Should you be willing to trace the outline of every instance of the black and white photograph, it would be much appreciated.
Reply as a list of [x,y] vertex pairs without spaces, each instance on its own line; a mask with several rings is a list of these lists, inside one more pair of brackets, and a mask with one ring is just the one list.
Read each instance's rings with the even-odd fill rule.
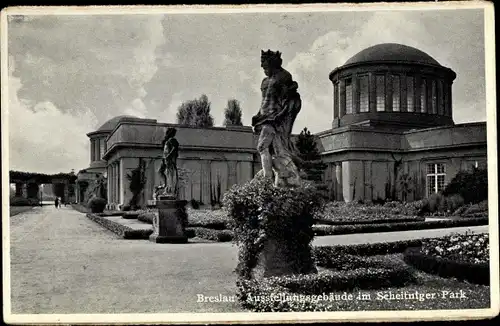
[[1,11],[2,219],[4,321],[11,323],[230,323],[329,321],[379,321],[490,318],[499,314],[497,142],[494,22],[492,2],[458,2],[228,6],[180,6],[10,7]]

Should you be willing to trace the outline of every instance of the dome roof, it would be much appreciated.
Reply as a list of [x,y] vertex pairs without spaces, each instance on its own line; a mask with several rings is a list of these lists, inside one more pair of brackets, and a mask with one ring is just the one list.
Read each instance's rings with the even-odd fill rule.
[[129,115],[121,115],[112,118],[105,122],[97,131],[112,131],[118,124],[121,120],[126,119],[137,119],[139,118]]
[[440,65],[436,60],[426,53],[413,47],[395,43],[384,43],[369,47],[361,51],[346,61],[345,65],[355,64],[359,63],[379,61],[400,61],[425,64]]

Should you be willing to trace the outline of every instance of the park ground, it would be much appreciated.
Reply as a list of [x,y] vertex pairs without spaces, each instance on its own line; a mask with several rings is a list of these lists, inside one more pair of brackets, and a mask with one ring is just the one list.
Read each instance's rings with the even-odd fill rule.
[[[18,314],[55,313],[60,314],[103,313],[158,313],[181,312],[236,312],[243,311],[238,303],[219,302],[198,302],[199,295],[210,296],[226,295],[233,296],[237,293],[234,269],[237,263],[237,247],[230,243],[155,244],[146,240],[125,240],[88,219],[85,214],[75,211],[69,206],[57,209],[53,205],[29,209],[10,218],[10,249],[11,313]],[[315,238],[313,245],[351,244],[390,241],[442,236],[455,232],[470,230],[477,232],[487,232],[488,226],[381,233],[328,236]]]

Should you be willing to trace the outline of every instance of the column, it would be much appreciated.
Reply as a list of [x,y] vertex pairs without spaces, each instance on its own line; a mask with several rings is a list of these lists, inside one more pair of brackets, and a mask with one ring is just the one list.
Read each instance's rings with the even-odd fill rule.
[[110,169],[111,175],[110,181],[111,183],[111,200],[113,204],[116,204],[116,178],[115,163],[114,161],[111,165]]
[[376,111],[376,83],[375,76],[374,74],[370,72],[368,76],[369,76],[369,112],[375,113]]
[[342,183],[342,162],[336,162],[335,172],[336,184],[336,196],[335,196],[337,201],[341,201],[343,200]]
[[362,161],[343,161],[342,164],[342,184],[344,200],[348,202],[354,201],[360,198],[363,198],[364,186],[364,169]]
[[23,183],[22,186],[22,197],[24,198],[28,198],[27,184],[25,183]]
[[340,119],[345,115],[346,109],[346,97],[345,82],[344,80],[340,80],[339,85],[339,119]]
[[107,203],[109,204],[112,202],[111,197],[111,184],[110,180],[111,180],[110,166],[109,163],[106,167],[106,176],[107,194]]
[[359,104],[360,100],[359,85],[359,80],[356,74],[353,74],[352,79],[352,110],[353,114],[358,114],[360,110],[360,106]]

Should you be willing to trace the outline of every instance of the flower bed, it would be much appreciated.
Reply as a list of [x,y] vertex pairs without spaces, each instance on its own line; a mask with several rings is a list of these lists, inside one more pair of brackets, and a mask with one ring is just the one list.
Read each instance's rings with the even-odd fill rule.
[[313,228],[316,236],[362,233],[387,232],[397,231],[416,230],[444,228],[466,226],[488,225],[488,218],[482,217],[483,218],[466,219],[444,220],[433,221],[415,222],[393,223],[370,224],[352,225],[340,225],[336,226],[328,225],[314,225]]
[[467,233],[465,234],[455,234],[445,237],[440,238],[428,239],[422,242],[422,252],[427,255],[459,261],[474,263],[489,263],[489,235],[485,233],[483,234],[475,234]]
[[361,204],[353,202],[348,203],[342,202],[331,202],[325,205],[324,209],[316,214],[315,218],[320,221],[330,221],[333,223],[341,224],[364,223],[375,223],[383,220],[386,223],[400,221],[421,220],[422,218],[417,215],[421,205],[420,201],[408,203],[392,202],[385,203],[384,205]]
[[487,234],[465,234],[463,235],[455,234],[447,237],[432,239],[427,239],[422,242],[422,248],[418,249],[414,248],[408,249],[405,253],[404,259],[409,264],[425,272],[438,275],[444,277],[452,277],[478,284],[489,284],[489,239]]
[[[239,299],[243,306],[254,311],[329,311],[336,310],[339,302],[351,300],[356,301],[351,291],[365,289],[365,290],[404,286],[415,282],[414,276],[410,268],[404,265],[394,263],[389,259],[377,257],[344,256],[335,258],[331,257],[330,261],[336,261],[335,265],[329,264],[336,269],[321,270],[318,274],[303,274],[268,278],[260,280],[239,280],[237,284],[239,291]],[[273,300],[272,298],[281,296],[281,300]],[[342,293],[337,291],[350,291]],[[307,298],[301,301],[300,298]],[[335,299],[336,295],[340,298]]]

